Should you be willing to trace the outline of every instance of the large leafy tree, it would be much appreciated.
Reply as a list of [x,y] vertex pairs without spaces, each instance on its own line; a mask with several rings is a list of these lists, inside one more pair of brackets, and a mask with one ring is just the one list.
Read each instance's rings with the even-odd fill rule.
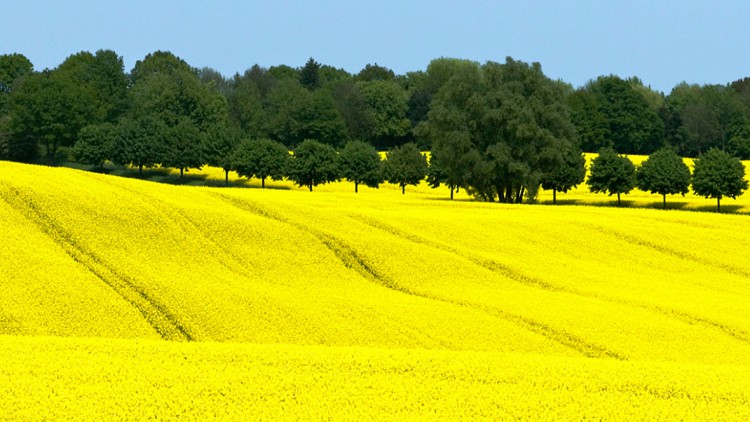
[[169,128],[163,121],[152,115],[148,115],[136,119],[124,118],[117,124],[111,155],[112,163],[123,166],[130,165],[138,168],[142,175],[144,167],[152,167],[162,162],[166,143],[165,139],[169,134]]
[[102,123],[104,124],[90,125],[85,127],[79,131],[78,139],[75,145],[74,150],[76,160],[81,163],[95,165],[102,169],[106,160],[110,159],[117,133],[117,127],[110,123]]
[[60,146],[72,146],[77,139],[79,130],[85,126],[97,121],[92,92],[84,86],[78,84],[66,74],[55,70],[32,75],[27,77],[22,85],[10,95],[10,114],[9,127],[14,145],[10,154],[12,159],[27,160],[32,159],[36,152],[36,145],[43,145],[50,164],[54,161]]
[[338,165],[338,154],[330,145],[321,143],[317,141],[308,139],[299,144],[293,151],[293,158],[288,168],[288,178],[293,181],[299,186],[307,186],[312,193],[314,187],[326,183],[340,180]]
[[385,149],[403,143],[410,132],[411,124],[407,117],[408,105],[408,94],[394,81],[372,80],[367,82],[359,82],[358,86],[363,95],[371,113],[373,125],[369,141],[377,147]]
[[750,123],[744,110],[741,98],[730,88],[717,85],[689,85],[682,82],[673,89],[666,101],[664,115],[667,122],[668,141],[679,148],[681,154],[687,156],[695,156],[713,147],[723,149],[746,158],[750,158]]
[[662,148],[649,156],[636,171],[636,186],[641,190],[662,195],[663,199],[663,206],[666,210],[666,195],[680,194],[684,196],[688,191],[691,181],[691,175],[688,167],[672,148]]
[[33,158],[36,154],[37,148],[36,141],[26,136],[13,136],[10,126],[10,119],[8,107],[9,98],[12,92],[22,83],[25,78],[33,73],[33,64],[24,56],[20,54],[5,54],[0,56],[0,159],[10,159],[20,161],[25,161]]
[[204,140],[204,135],[198,128],[193,121],[185,117],[179,117],[177,122],[168,126],[163,139],[164,143],[164,148],[161,158],[161,166],[179,169],[180,173],[180,179],[183,179],[185,171],[192,168],[199,169],[205,164],[206,160],[203,153],[205,145]]
[[19,83],[27,76],[33,74],[33,65],[30,60],[21,54],[4,54],[0,56],[0,117],[5,113],[5,106],[8,97],[15,87]]
[[560,154],[553,154],[551,165],[549,165],[549,170],[542,176],[541,183],[542,188],[553,191],[553,204],[556,204],[557,191],[565,193],[569,190],[574,188],[579,184],[584,182],[586,171],[586,161],[580,150],[571,147],[567,147],[562,150]]
[[228,96],[228,107],[231,120],[244,131],[249,137],[259,137],[264,135],[264,120],[263,99],[262,92],[254,80],[254,75],[249,69],[243,76],[235,75],[234,79],[230,82],[231,90]]
[[717,148],[712,148],[702,154],[695,160],[692,186],[695,194],[708,198],[715,198],[717,202],[717,212],[721,212],[721,198],[728,197],[735,199],[743,193],[748,187],[748,182],[744,179],[745,169],[740,160]]
[[377,188],[383,180],[382,172],[382,168],[380,156],[373,146],[365,142],[356,140],[347,143],[340,153],[339,160],[341,176],[354,183],[355,187],[355,193],[358,193],[358,188],[361,183],[369,187]]
[[99,50],[94,54],[87,52],[81,52],[68,57],[59,67],[57,71],[64,74],[76,84],[90,92],[90,105],[93,109],[94,124],[104,122],[114,123],[121,117],[128,107],[127,98],[127,88],[128,82],[124,70],[123,59],[112,50]]
[[166,128],[157,139],[161,142],[160,153],[154,160],[165,166],[179,169],[182,178],[186,169],[199,168],[206,162],[203,153],[206,146],[203,141],[205,134],[217,126],[226,125],[228,120],[228,112],[227,101],[221,93],[201,81],[194,70],[179,58],[167,52],[157,52],[148,56],[142,61],[137,62],[132,74],[134,83],[130,91],[132,100],[131,117],[137,121],[145,119],[156,119]]
[[282,180],[286,172],[290,160],[290,156],[286,147],[282,143],[267,139],[254,140],[243,140],[237,147],[232,158],[232,167],[240,176],[250,178],[255,177],[261,180],[261,187],[265,188],[265,180],[270,177],[274,180]]
[[341,80],[331,86],[331,94],[334,102],[345,123],[348,138],[353,139],[363,139],[367,140],[373,138],[375,127],[374,114],[360,88],[360,85],[351,80]]
[[[445,170],[454,172],[454,184],[466,183],[467,191],[486,201],[521,202],[526,191],[536,192],[544,173],[550,171],[541,152],[556,146],[573,143],[575,134],[564,99],[567,87],[550,80],[543,74],[539,63],[528,64],[508,58],[504,64],[489,62],[482,66],[465,64],[443,85],[433,99],[427,123],[420,129],[421,135],[430,139],[436,154],[434,164]],[[460,170],[468,168],[469,174],[464,176]]]
[[414,143],[408,143],[401,146],[393,148],[386,153],[386,159],[383,165],[384,176],[389,183],[397,184],[401,189],[404,195],[406,185],[416,185],[426,178],[428,167],[427,158],[423,155]]
[[625,80],[613,75],[600,77],[580,89],[585,93],[575,95],[569,103],[573,108],[574,123],[582,135],[582,146],[592,152],[597,149],[610,146],[620,153],[633,154],[649,153],[662,146],[664,127],[655,104],[659,102],[654,99],[655,95],[636,78]]
[[208,129],[204,134],[203,139],[203,157],[206,163],[210,166],[218,167],[223,169],[225,173],[225,187],[229,184],[228,180],[229,172],[232,170],[233,158],[234,153],[241,141],[242,136],[240,130],[228,124],[216,124]]
[[605,148],[600,151],[598,156],[592,161],[591,168],[591,174],[586,182],[593,193],[607,193],[610,195],[617,194],[618,206],[621,205],[621,194],[628,194],[635,186],[635,166],[627,157],[618,155],[612,148]]
[[267,132],[272,139],[279,141],[291,148],[306,139],[314,139],[333,146],[340,146],[346,138],[346,125],[331,96],[324,89],[311,92],[306,89],[295,79],[286,78],[279,81],[269,94],[267,112]]

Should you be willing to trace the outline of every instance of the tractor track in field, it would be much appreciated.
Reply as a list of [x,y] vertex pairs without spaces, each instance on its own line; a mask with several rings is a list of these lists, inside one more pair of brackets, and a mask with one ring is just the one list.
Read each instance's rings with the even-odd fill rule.
[[343,265],[358,273],[364,278],[393,291],[426,300],[440,302],[455,306],[476,310],[511,323],[521,328],[539,335],[553,342],[560,344],[573,350],[586,357],[615,359],[624,361],[628,358],[598,345],[591,343],[564,330],[555,328],[530,318],[513,314],[497,308],[466,301],[448,299],[413,290],[401,285],[390,277],[381,273],[361,254],[345,242],[332,235],[290,221],[254,203],[214,192],[214,195],[243,210],[283,223],[288,224],[297,229],[309,233],[315,237],[339,259]]
[[[678,320],[689,325],[699,325],[709,329],[718,330],[750,346],[750,333],[710,319],[698,316],[682,311],[667,309],[656,306],[629,300],[610,297],[594,293],[582,291],[562,286],[557,286],[535,277],[527,276],[522,273],[494,260],[488,260],[476,257],[445,244],[420,237],[397,228],[376,219],[358,214],[352,214],[351,217],[360,221],[369,226],[397,237],[405,239],[417,244],[435,249],[444,252],[455,254],[491,271],[496,272],[512,280],[531,287],[557,293],[565,293],[581,297],[640,309]],[[661,252],[687,259],[693,259],[689,254],[682,256],[676,253],[667,252],[665,247]],[[609,235],[614,235],[609,232],[598,230],[603,233]],[[641,242],[634,243],[643,246]]]
[[6,189],[0,189],[0,198],[37,227],[62,249],[71,259],[82,266],[115,292],[138,311],[152,328],[165,340],[180,341],[192,341],[193,337],[184,325],[162,304],[140,287],[128,276],[119,272],[108,264],[95,253],[88,249],[49,215],[44,212],[31,195],[28,195],[14,187],[8,185]]

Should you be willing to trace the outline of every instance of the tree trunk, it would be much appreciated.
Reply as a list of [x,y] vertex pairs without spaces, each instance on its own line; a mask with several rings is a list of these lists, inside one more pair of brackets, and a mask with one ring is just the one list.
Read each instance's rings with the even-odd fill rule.
[[182,181],[184,174],[184,168],[180,168],[180,178]]
[[265,187],[265,181],[266,177],[262,177],[261,180],[261,186],[263,190]]
[[355,193],[358,193],[358,183],[359,182],[355,181]]
[[666,209],[666,194],[663,194],[663,209]]
[[717,212],[721,213],[720,208],[720,201],[721,197],[719,197],[721,196],[717,197]]
[[139,165],[139,173],[142,177],[143,173],[143,165]]
[[405,184],[401,184],[402,191],[402,195],[405,194]]
[[450,200],[453,200],[454,198],[454,186],[451,186],[450,189]]
[[313,186],[312,182],[308,184],[309,190],[311,193],[313,190]]
[[553,205],[556,205],[556,194],[557,190],[555,189],[553,189]]
[[225,186],[228,186],[228,176],[229,170],[227,169],[225,169]]
[[621,206],[621,200],[620,195],[622,194],[618,193],[617,192],[618,206]]

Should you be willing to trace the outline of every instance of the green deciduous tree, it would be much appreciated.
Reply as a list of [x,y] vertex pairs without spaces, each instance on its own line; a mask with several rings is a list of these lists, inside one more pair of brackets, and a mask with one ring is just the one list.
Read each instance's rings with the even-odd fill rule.
[[393,71],[385,67],[379,65],[377,63],[373,64],[367,64],[356,76],[356,80],[366,82],[373,81],[387,81],[395,79],[395,75]]
[[553,204],[556,204],[556,200],[557,192],[566,192],[571,189],[575,188],[578,184],[583,183],[586,175],[586,161],[580,150],[569,147],[563,150],[559,155],[555,157],[556,161],[550,165],[548,171],[542,176],[541,183],[542,188],[553,191]]
[[244,76],[236,75],[231,82],[231,91],[228,96],[228,107],[231,120],[244,131],[249,137],[261,137],[264,133],[264,113],[262,99],[263,101],[262,93],[254,80],[251,71],[247,71]]
[[33,74],[33,64],[23,54],[4,54],[0,56],[0,117],[4,115],[8,97],[18,84],[27,76]]
[[288,169],[288,178],[293,181],[299,186],[307,186],[312,193],[313,187],[318,185],[336,181],[340,179],[338,167],[338,156],[335,150],[329,145],[321,143],[317,141],[308,139],[299,144],[294,150],[292,159]]
[[279,81],[269,94],[267,112],[267,130],[271,138],[279,141],[291,148],[306,139],[315,139],[320,142],[335,146],[341,145],[346,138],[346,125],[331,96],[324,89],[311,92],[302,87],[298,81],[293,79],[285,79]]
[[359,82],[358,86],[363,95],[371,113],[373,125],[371,132],[371,138],[367,140],[376,147],[385,149],[402,143],[410,132],[411,124],[406,114],[408,110],[408,94],[394,81],[375,80],[367,82]]
[[688,167],[672,148],[662,148],[649,156],[636,171],[636,186],[641,190],[646,191],[663,196],[663,207],[666,208],[666,195],[680,194],[684,196],[688,191],[691,181],[691,175]]
[[228,173],[232,170],[233,158],[234,153],[241,140],[241,134],[240,130],[227,124],[218,124],[211,127],[204,133],[203,140],[203,156],[206,163],[210,166],[219,167],[223,169],[225,173],[225,186],[228,186]]
[[717,201],[717,212],[720,212],[720,202],[723,197],[729,197],[735,199],[743,193],[748,187],[748,182],[744,180],[745,170],[743,165],[740,160],[717,148],[712,148],[702,154],[695,160],[692,186],[695,194],[701,196],[708,198],[715,198]]
[[[543,158],[543,151],[573,142],[575,134],[564,99],[567,87],[546,77],[537,62],[531,65],[508,58],[504,64],[489,62],[485,66],[463,64],[440,89],[433,99],[427,123],[417,131],[420,135],[429,139],[435,152],[434,164],[446,171],[455,171],[454,183],[466,183],[467,191],[482,200],[520,203],[526,192],[533,193],[538,189],[542,177],[549,169]],[[470,173],[462,176],[461,169]]]
[[369,187],[377,188],[383,180],[382,172],[382,168],[380,156],[373,146],[365,142],[356,140],[347,143],[341,152],[339,157],[340,175],[355,184],[355,193],[357,193],[359,184],[364,184]]
[[104,165],[105,161],[111,157],[113,148],[117,133],[116,127],[110,123],[102,123],[104,124],[90,125],[85,127],[79,131],[78,138],[74,148],[74,153],[77,161],[84,164],[96,165],[101,169]]
[[117,124],[115,140],[112,149],[111,159],[115,164],[124,166],[131,165],[138,168],[142,175],[144,167],[152,167],[160,163],[164,154],[165,142],[169,128],[163,121],[153,116],[145,116],[137,119],[125,118]]
[[582,147],[587,148],[600,148],[610,146],[620,153],[635,154],[649,153],[662,146],[664,126],[655,106],[656,102],[652,97],[652,93],[636,78],[625,80],[613,75],[600,77],[580,89],[591,95],[576,95],[572,100],[574,123],[582,135]]
[[199,169],[205,164],[203,135],[193,121],[185,117],[180,117],[176,123],[167,127],[163,140],[163,151],[161,155],[161,166],[179,169],[180,173],[180,179],[183,179],[185,171],[192,168]]
[[693,157],[714,147],[726,150],[732,154],[750,158],[750,123],[744,110],[741,98],[731,88],[718,85],[689,85],[683,82],[673,89],[666,101],[664,114],[667,122],[668,141],[679,148],[681,154]]
[[77,139],[79,130],[83,127],[97,121],[94,105],[95,101],[90,90],[76,82],[66,74],[56,71],[47,71],[29,76],[10,96],[10,117],[9,126],[14,147],[20,145],[27,147],[12,153],[20,160],[32,159],[36,151],[36,144],[43,145],[50,164],[55,160],[59,146],[72,146]]
[[398,184],[404,194],[406,185],[416,185],[426,178],[428,167],[427,158],[423,155],[414,143],[408,143],[401,146],[393,148],[386,153],[386,159],[383,165],[383,173],[387,181],[394,184]]
[[591,173],[587,181],[590,190],[594,193],[608,193],[610,196],[616,193],[618,200],[618,206],[621,205],[621,194],[628,194],[635,186],[635,167],[631,161],[626,157],[618,155],[612,148],[605,148],[600,151],[598,156],[594,159],[591,165]]
[[261,180],[261,186],[265,189],[265,180],[270,177],[274,180],[282,180],[287,170],[291,158],[287,149],[283,144],[269,139],[264,139],[256,140],[243,140],[237,147],[232,158],[232,167],[240,176],[250,178],[255,177]]

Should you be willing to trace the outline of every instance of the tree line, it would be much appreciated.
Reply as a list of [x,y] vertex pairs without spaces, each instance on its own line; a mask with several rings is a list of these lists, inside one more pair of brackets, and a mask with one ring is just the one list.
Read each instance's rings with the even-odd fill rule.
[[[509,58],[502,63],[441,58],[433,60],[425,70],[398,75],[382,65],[367,65],[357,75],[310,60],[298,69],[284,65],[264,68],[257,65],[228,79],[211,68],[195,69],[172,53],[157,51],[138,61],[127,74],[121,57],[111,50],[73,54],[54,70],[34,71],[32,63],[21,54],[0,55],[0,158],[21,161],[44,160],[53,164],[60,154],[72,154],[80,163],[102,165],[105,161],[142,168],[160,165],[185,171],[208,164],[245,176],[265,179],[286,177],[311,190],[315,185],[342,178],[371,187],[390,180],[404,188],[426,178],[432,186],[448,185],[451,194],[460,187],[481,200],[518,203],[535,197],[539,187],[562,193],[583,182],[586,170],[581,151],[602,153],[591,167],[590,189],[620,195],[652,169],[668,165],[660,157],[670,151],[676,156],[698,157],[692,182],[695,192],[701,194],[699,164],[722,152],[733,161],[750,158],[750,77],[724,86],[678,84],[668,96],[650,89],[637,78],[623,79],[613,75],[597,77],[578,89],[545,76],[538,63],[529,64]],[[627,175],[619,154],[657,154],[637,172]],[[625,178],[614,185],[597,182],[607,158],[624,169],[611,172]],[[739,195],[723,187],[719,197]],[[431,151],[430,163],[419,153],[420,149]],[[389,150],[382,165],[377,150]],[[643,189],[660,193],[662,189],[643,184]]]

